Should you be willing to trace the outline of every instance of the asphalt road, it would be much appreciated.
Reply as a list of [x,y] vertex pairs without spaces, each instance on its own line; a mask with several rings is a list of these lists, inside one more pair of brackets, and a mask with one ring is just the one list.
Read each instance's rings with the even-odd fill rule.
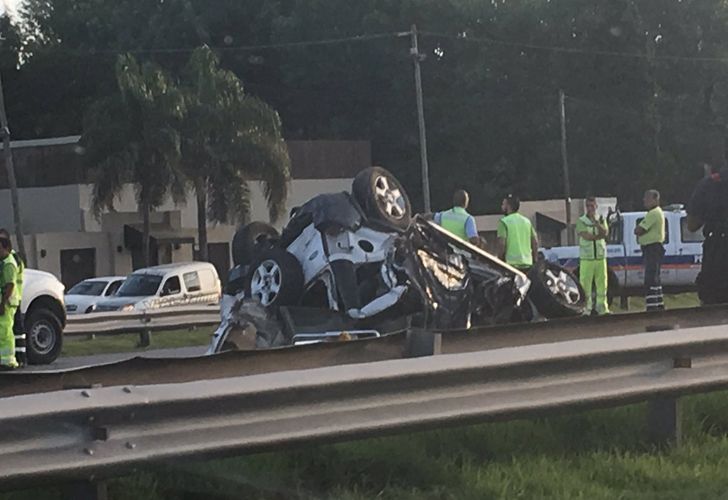
[[113,363],[137,357],[152,358],[176,358],[195,357],[204,355],[208,345],[203,346],[199,346],[171,349],[163,349],[140,352],[105,354],[77,357],[63,357],[59,358],[53,363],[49,365],[29,366],[21,369],[24,371],[32,371],[34,372],[68,370],[95,365],[101,365]]

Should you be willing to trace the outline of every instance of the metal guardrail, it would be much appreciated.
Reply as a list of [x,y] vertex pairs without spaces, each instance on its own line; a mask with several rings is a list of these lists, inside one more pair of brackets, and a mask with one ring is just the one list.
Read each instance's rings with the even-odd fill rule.
[[143,311],[92,313],[80,315],[68,315],[67,324],[63,335],[73,336],[78,335],[110,335],[128,333],[137,333],[170,330],[198,326],[208,326],[220,324],[220,313],[219,306],[186,306],[154,309]]
[[0,483],[25,485],[29,479],[86,478],[119,468],[162,459],[275,449],[308,442],[330,442],[391,432],[500,419],[510,419],[566,410],[625,404],[660,397],[706,392],[728,386],[728,332],[724,325],[599,339],[577,340],[479,352],[321,368],[173,384],[95,388],[4,398],[0,422],[4,436],[0,444]]

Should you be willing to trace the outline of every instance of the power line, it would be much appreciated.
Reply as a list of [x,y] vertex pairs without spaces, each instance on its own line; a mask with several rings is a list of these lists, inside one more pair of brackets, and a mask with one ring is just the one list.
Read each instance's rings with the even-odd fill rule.
[[[306,41],[286,42],[271,44],[252,45],[240,46],[218,46],[210,47],[211,50],[225,52],[238,52],[285,49],[290,48],[299,48],[315,46],[335,45],[339,44],[360,42],[381,39],[410,37],[410,31],[405,32],[395,32],[374,34]],[[193,51],[198,47],[178,47],[174,48],[128,49],[53,49],[53,53],[62,52],[84,55],[95,55],[118,54],[128,53],[133,54],[165,54],[188,53]]]
[[493,38],[488,38],[454,35],[432,32],[421,32],[421,35],[436,38],[442,38],[474,43],[479,43],[512,47],[516,48],[537,50],[560,53],[588,55],[596,55],[636,59],[642,59],[697,62],[728,62],[728,58],[714,57],[688,56],[660,55],[648,56],[647,54],[634,52],[624,52],[593,49],[588,49],[536,44],[523,42],[501,40]]

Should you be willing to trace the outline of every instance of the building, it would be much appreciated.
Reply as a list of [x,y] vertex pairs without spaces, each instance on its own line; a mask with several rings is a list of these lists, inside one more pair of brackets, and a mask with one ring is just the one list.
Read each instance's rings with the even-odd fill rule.
[[[28,266],[55,274],[68,287],[85,278],[104,275],[124,275],[141,266],[141,236],[142,220],[137,207],[132,184],[125,186],[115,204],[114,209],[95,216],[92,209],[92,190],[83,163],[83,150],[78,143],[80,136],[13,142],[11,146],[15,165]],[[288,143],[292,166],[292,178],[287,205],[288,210],[323,192],[348,191],[357,171],[372,165],[369,141],[292,141]],[[159,264],[192,260],[199,249],[197,245],[197,206],[195,196],[190,192],[184,205],[177,205],[170,198],[151,215],[152,263]],[[231,241],[236,226],[208,224],[208,251],[223,281],[231,264]],[[10,197],[4,165],[0,169],[0,209],[0,226],[12,230],[13,224]],[[264,196],[258,182],[251,182],[251,219],[268,221],[268,214]],[[278,221],[279,228],[286,221]]]

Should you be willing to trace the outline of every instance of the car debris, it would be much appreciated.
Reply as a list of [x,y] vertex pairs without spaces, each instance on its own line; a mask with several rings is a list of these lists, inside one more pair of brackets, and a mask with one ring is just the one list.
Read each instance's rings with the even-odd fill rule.
[[255,222],[241,228],[233,239],[234,267],[231,271],[221,304],[221,321],[208,350],[210,354],[231,349],[277,347],[305,343],[379,336],[413,327],[441,330],[458,329],[581,314],[584,307],[583,292],[575,277],[554,263],[541,262],[527,275],[480,248],[460,239],[420,215],[412,215],[409,199],[399,181],[384,168],[372,167],[359,173],[353,182],[352,193],[320,194],[294,210],[291,218],[280,234],[268,224]]

